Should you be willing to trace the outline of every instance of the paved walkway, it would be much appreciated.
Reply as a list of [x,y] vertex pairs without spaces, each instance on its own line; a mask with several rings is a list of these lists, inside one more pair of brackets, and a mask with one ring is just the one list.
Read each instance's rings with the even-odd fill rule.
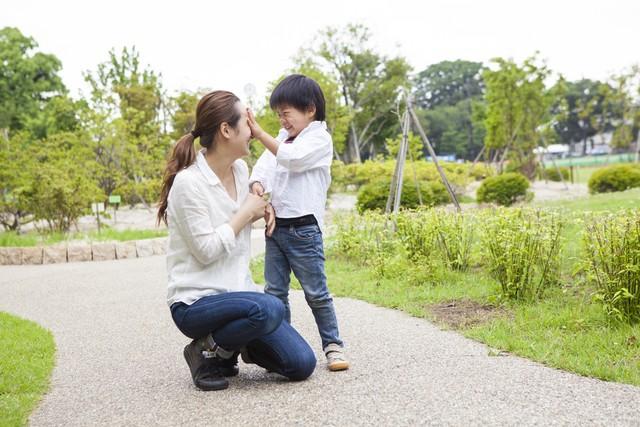
[[318,353],[319,363],[315,374],[305,382],[293,384],[253,366],[241,365],[241,374],[232,380],[228,391],[202,393],[193,387],[181,350],[188,341],[173,325],[165,301],[166,282],[164,256],[126,260],[33,266],[0,266],[0,309],[34,320],[53,331],[57,346],[57,360],[52,379],[52,388],[30,419],[33,426],[266,425],[405,425],[426,424],[449,425],[638,425],[640,421],[640,388],[590,379],[550,369],[520,358],[490,356],[487,347],[399,312],[348,299],[335,300],[344,338],[348,343],[353,369],[342,373],[327,372],[312,317],[299,292],[293,296],[294,323]]

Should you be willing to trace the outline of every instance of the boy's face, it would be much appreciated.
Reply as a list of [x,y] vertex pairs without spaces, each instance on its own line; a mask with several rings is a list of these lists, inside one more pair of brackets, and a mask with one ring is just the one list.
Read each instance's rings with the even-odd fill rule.
[[287,131],[290,137],[295,137],[312,122],[315,120],[315,106],[305,111],[302,111],[288,105],[277,106],[275,110],[278,115],[281,126]]

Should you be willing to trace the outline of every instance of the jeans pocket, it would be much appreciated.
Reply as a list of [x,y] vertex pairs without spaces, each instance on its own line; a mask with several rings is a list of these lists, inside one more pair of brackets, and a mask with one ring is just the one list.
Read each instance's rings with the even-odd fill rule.
[[317,237],[320,233],[320,228],[316,225],[305,225],[307,226],[295,227],[292,228],[292,233],[295,238],[302,240],[312,240]]

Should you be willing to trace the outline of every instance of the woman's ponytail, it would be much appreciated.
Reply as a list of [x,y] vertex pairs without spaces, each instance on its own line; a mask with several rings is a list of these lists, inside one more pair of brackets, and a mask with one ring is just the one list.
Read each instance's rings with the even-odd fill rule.
[[157,216],[157,224],[163,222],[168,226],[167,219],[168,196],[176,175],[179,171],[191,165],[196,160],[196,151],[194,145],[194,131],[183,136],[176,144],[173,149],[170,157],[165,168],[160,196],[159,205]]
[[169,158],[165,169],[158,207],[157,224],[163,222],[168,225],[167,220],[168,196],[177,173],[192,164],[196,158],[196,150],[194,146],[194,140],[199,137],[200,145],[209,151],[214,145],[214,138],[220,126],[224,122],[235,128],[242,116],[236,105],[240,100],[232,93],[227,91],[214,91],[208,93],[201,98],[197,105],[194,130],[184,136],[176,143]]

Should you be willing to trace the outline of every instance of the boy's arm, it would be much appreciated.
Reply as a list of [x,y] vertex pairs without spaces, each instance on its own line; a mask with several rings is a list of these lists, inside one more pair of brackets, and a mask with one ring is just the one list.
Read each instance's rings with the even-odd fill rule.
[[249,186],[253,191],[253,183],[258,182],[261,184],[265,193],[270,193],[272,190],[272,185],[273,177],[277,163],[274,156],[269,152],[265,150],[259,158],[252,170],[249,180]]
[[313,135],[305,135],[301,140],[291,144],[280,144],[276,157],[277,164],[279,164],[293,172],[301,172],[324,166],[330,167],[333,156],[333,150],[331,138],[327,132]]

